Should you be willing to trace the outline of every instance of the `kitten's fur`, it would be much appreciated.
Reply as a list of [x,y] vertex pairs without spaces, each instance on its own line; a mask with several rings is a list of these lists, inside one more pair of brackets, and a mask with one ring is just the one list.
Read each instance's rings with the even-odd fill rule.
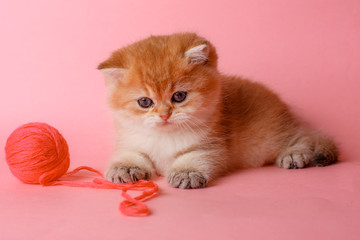
[[[280,100],[278,96],[262,85],[234,76],[221,75],[217,69],[217,56],[214,46],[203,38],[191,33],[163,36],[152,36],[116,51],[98,67],[104,74],[109,90],[108,99],[115,118],[118,139],[115,152],[106,173],[107,178],[116,183],[149,179],[156,174],[165,175],[171,186],[181,188],[202,188],[211,180],[224,173],[234,169],[256,167],[275,162],[279,166],[285,168],[302,168],[308,165],[323,166],[333,163],[337,160],[338,151],[333,141],[328,138],[302,126],[290,112],[286,104]],[[172,101],[173,94],[179,91],[187,92],[186,100],[179,103]],[[140,107],[138,100],[144,97],[152,99],[154,104],[148,108]]]

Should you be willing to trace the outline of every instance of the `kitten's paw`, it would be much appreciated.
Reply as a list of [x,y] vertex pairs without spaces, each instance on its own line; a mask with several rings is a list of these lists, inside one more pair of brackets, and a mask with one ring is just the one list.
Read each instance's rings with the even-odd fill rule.
[[134,183],[141,179],[148,180],[150,179],[150,173],[143,169],[139,167],[135,166],[130,166],[119,163],[114,163],[108,170],[106,173],[106,179],[112,182],[117,183],[121,183],[132,182]]
[[304,168],[309,162],[309,157],[307,154],[299,153],[291,153],[293,154],[289,154],[282,157],[280,163],[279,161],[279,166],[283,168],[290,169]]
[[208,181],[208,177],[204,174],[200,172],[194,171],[188,171],[185,170],[181,171],[174,171],[170,173],[167,179],[169,183],[172,187],[186,189],[204,188]]

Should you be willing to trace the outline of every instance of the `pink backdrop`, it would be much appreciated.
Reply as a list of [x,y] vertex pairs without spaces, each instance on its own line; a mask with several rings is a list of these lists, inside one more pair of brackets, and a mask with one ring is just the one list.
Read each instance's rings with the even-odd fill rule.
[[306,239],[318,238],[325,239],[357,239],[360,233],[358,226],[360,206],[359,176],[360,108],[360,2],[356,0],[268,0],[222,1],[158,0],[50,1],[44,0],[22,1],[0,1],[0,58],[1,74],[0,97],[0,147],[4,148],[7,136],[21,124],[33,121],[47,122],[60,130],[69,143],[73,168],[85,164],[103,170],[113,147],[112,120],[105,101],[106,89],[101,75],[95,67],[117,48],[153,34],[167,34],[180,31],[194,31],[207,38],[218,48],[219,67],[222,72],[242,75],[264,83],[279,93],[305,121],[334,137],[341,147],[342,163],[322,169],[286,170],[269,167],[244,171],[221,179],[204,190],[184,191],[169,188],[163,179],[156,180],[162,190],[162,194],[148,203],[154,214],[147,218],[125,218],[116,211],[121,196],[116,191],[58,188],[45,188],[21,184],[10,174],[4,159],[4,151],[0,151],[0,239],[108,239],[135,239],[139,237],[151,239],[182,239],[186,238],[213,239],[225,238],[232,239]]

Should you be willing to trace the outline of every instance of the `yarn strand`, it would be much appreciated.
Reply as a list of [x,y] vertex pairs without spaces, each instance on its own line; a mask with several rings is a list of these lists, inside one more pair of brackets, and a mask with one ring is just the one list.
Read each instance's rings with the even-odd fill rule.
[[82,170],[86,170],[97,174],[98,175],[103,178],[104,177],[102,173],[99,171],[93,168],[86,166],[82,166],[78,167],[72,171],[68,172],[67,173],[63,175],[65,177],[73,175]]
[[[97,170],[87,166],[81,166],[63,175],[66,177],[71,176],[82,170],[86,170],[95,173],[101,177],[99,178],[95,178],[90,182],[73,181],[69,181],[59,180],[46,183],[42,183],[43,186],[54,186],[58,185],[73,187],[83,187],[99,189],[113,189],[122,190],[122,196],[125,200],[122,201],[119,206],[119,210],[125,215],[130,216],[146,216],[150,215],[150,211],[147,206],[142,202],[148,200],[158,195],[158,186],[151,181],[141,180],[135,183],[124,183],[118,184],[108,181],[104,178],[103,174]],[[129,195],[126,191],[138,191],[143,192],[134,198]]]

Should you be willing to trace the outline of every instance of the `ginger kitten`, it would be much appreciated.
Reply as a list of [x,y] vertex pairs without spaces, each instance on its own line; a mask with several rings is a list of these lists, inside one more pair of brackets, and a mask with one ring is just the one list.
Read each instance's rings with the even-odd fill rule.
[[281,168],[302,168],[309,165],[324,166],[336,162],[339,151],[332,140],[301,125],[278,96],[262,85],[234,76],[219,74],[217,67],[217,55],[214,47],[208,40],[191,33],[183,33],[164,36],[153,36],[117,50],[97,68],[103,72],[108,88],[108,99],[115,118],[117,135],[116,149],[106,173],[107,179],[116,183],[135,181],[142,179],[149,179],[155,175],[164,175],[171,186],[179,188],[200,188],[219,175],[234,169],[256,167],[275,162]]

